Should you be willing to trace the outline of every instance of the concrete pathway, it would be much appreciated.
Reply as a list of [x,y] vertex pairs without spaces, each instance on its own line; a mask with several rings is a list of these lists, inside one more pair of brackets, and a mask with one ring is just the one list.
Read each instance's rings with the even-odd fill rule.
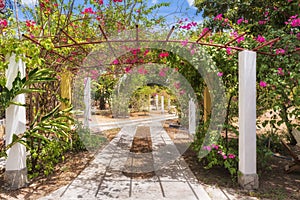
[[[117,135],[95,158],[85,170],[72,182],[68,185],[58,190],[46,197],[41,198],[41,200],[52,199],[85,199],[89,200],[96,199],[106,200],[111,199],[121,199],[170,200],[203,200],[216,199],[220,200],[225,199],[251,199],[247,197],[242,197],[227,190],[222,190],[216,187],[199,184],[197,180],[181,156],[173,142],[163,128],[161,122],[153,122],[144,122],[142,126],[149,126],[151,135],[152,145],[152,153],[144,153],[140,154],[130,152],[131,145],[138,125],[124,126]],[[146,178],[136,178],[129,176],[125,176],[124,174],[128,175],[127,170],[131,172],[154,172],[153,176]],[[187,136],[181,138],[189,138]]]

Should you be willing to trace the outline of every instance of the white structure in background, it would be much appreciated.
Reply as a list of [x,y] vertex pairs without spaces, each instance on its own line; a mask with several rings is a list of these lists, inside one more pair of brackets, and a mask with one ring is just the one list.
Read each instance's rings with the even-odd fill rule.
[[248,51],[243,51],[239,53],[239,173],[240,171],[239,181],[240,185],[247,189],[258,189],[258,176],[256,170],[256,52]]
[[196,132],[196,107],[195,103],[191,98],[189,101],[189,133],[191,134],[195,134]]
[[158,110],[159,102],[158,95],[156,93],[155,98],[155,102],[156,110]]
[[172,99],[168,98],[168,112],[171,108],[171,100]]
[[84,126],[88,128],[90,127],[91,113],[91,79],[90,77],[86,77],[84,80],[84,103],[85,107],[84,114]]
[[164,114],[164,96],[161,96],[161,113]]
[[[26,150],[25,146],[19,143],[15,143],[7,152],[8,157],[6,161],[5,172],[5,181],[7,185],[10,189],[17,189],[23,187],[27,184],[27,178],[26,155]],[[10,105],[6,110],[6,136],[5,134],[6,145],[8,145],[12,142],[13,134],[21,134],[25,132],[26,128],[26,111],[25,107],[21,106],[14,105]],[[16,55],[12,54],[8,59],[9,61],[8,68],[6,72],[6,76],[7,80],[6,87],[11,90],[12,84],[17,75],[19,71],[21,75],[21,79],[25,77],[25,63],[20,59],[16,62]],[[25,94],[20,94],[15,97],[13,101],[18,103],[25,104]]]

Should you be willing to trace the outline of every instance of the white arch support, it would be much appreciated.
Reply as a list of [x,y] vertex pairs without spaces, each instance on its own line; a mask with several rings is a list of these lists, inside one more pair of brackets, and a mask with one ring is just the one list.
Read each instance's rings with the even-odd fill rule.
[[250,51],[243,51],[239,53],[239,173],[239,184],[245,189],[258,189],[258,177],[256,169],[256,52]]
[[[7,185],[10,189],[17,189],[23,187],[27,184],[27,178],[26,155],[26,149],[24,145],[17,143],[10,148],[7,152],[8,157],[6,161],[5,172],[5,181]],[[6,146],[12,142],[13,134],[17,135],[25,132],[26,128],[26,112],[25,107],[21,106],[14,105],[10,105],[6,110],[6,133],[5,137],[6,141]],[[14,53],[8,58],[9,62],[8,68],[6,72],[7,81],[6,86],[9,89],[11,89],[13,85],[12,84],[17,76],[18,72],[22,73],[21,74],[21,78],[25,78],[25,65],[20,58],[16,63],[16,57]],[[23,104],[25,104],[25,94],[20,94],[15,97],[13,101]]]

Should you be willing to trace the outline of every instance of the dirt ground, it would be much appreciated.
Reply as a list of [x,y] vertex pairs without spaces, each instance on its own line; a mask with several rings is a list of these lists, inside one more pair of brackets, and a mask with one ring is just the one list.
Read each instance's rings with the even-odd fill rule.
[[[284,172],[284,166],[292,161],[276,157],[273,157],[269,165],[273,170],[265,170],[259,169],[259,177],[260,187],[258,190],[249,192],[241,190],[237,183],[232,181],[228,172],[222,168],[215,167],[215,168],[209,170],[205,170],[203,164],[199,162],[196,153],[190,148],[182,155],[199,181],[206,184],[232,188],[236,190],[236,192],[251,196],[257,197],[261,199],[268,199],[273,200],[277,199],[284,200],[288,199],[293,200],[300,199],[300,170],[288,174]],[[50,193],[69,183],[84,169],[86,165],[93,160],[95,154],[85,151],[87,152],[69,153],[65,156],[66,158],[63,163],[58,164],[53,174],[47,177],[39,177],[30,181],[28,187],[15,191],[9,191],[2,187],[0,187],[0,200],[17,199],[37,199]],[[112,140],[119,130],[118,128],[113,130],[103,132],[108,139],[108,141]],[[173,134],[181,130],[174,128],[168,128],[165,125],[167,131],[171,138],[175,135]],[[3,174],[0,174],[0,186],[4,184],[3,179]]]

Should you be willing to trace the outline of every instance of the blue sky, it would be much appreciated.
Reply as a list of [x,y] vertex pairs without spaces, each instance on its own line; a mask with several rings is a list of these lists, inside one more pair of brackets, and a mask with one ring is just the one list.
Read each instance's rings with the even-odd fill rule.
[[199,22],[197,23],[202,22],[202,18],[201,14],[196,15],[196,13],[197,9],[193,6],[194,0],[151,0],[151,4],[159,3],[164,2],[171,2],[170,7],[162,8],[160,10],[159,14],[164,15],[162,16],[167,16],[167,23],[171,25],[172,24],[178,21],[174,18],[184,18],[182,19],[188,18],[190,22],[192,20]]
[[[167,24],[171,26],[179,20],[176,19],[180,18],[184,19],[188,17],[189,21],[193,20],[199,23],[203,21],[202,20],[201,14],[196,15],[196,11],[197,11],[195,7],[193,7],[194,0],[149,0],[149,5],[153,5],[157,3],[167,2],[171,2],[170,7],[167,7],[161,8],[157,14],[159,15],[166,16],[167,22]],[[31,5],[35,5],[35,4],[37,0],[22,0],[22,3]],[[80,3],[80,0],[77,0],[77,3]]]

